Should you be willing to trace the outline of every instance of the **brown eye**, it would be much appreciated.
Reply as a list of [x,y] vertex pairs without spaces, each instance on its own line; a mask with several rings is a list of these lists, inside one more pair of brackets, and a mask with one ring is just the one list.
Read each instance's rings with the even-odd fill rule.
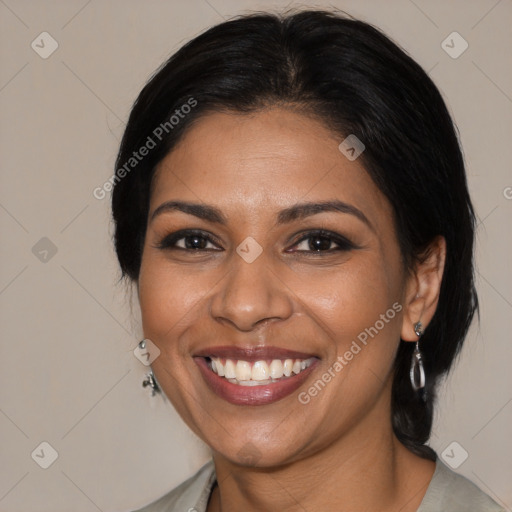
[[300,252],[306,252],[315,253],[341,251],[347,251],[355,248],[355,245],[345,238],[340,235],[334,233],[323,231],[318,231],[314,232],[311,232],[304,236],[294,245],[295,251]]
[[180,230],[180,231],[167,235],[157,244],[157,248],[168,250],[178,249],[188,251],[202,251],[221,250],[209,234],[200,231],[186,230]]
[[205,249],[209,243],[207,239],[199,235],[189,235],[177,240],[176,246],[180,246],[180,241],[183,240],[184,248],[189,249]]

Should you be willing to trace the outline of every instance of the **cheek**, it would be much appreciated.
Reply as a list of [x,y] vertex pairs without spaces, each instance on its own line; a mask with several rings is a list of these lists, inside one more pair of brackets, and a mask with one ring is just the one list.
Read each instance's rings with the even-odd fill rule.
[[189,323],[201,308],[208,285],[203,278],[204,276],[191,275],[181,270],[177,271],[156,255],[149,255],[143,258],[139,280],[139,299],[145,336],[153,340],[160,345],[176,335],[180,328],[181,324]]
[[[382,335],[396,340],[399,336],[399,305],[402,295],[398,265],[388,263],[380,254],[369,253],[357,255],[328,273],[324,269],[308,276],[297,275],[290,277],[289,286],[300,300],[306,310],[319,326],[338,347],[339,352],[362,332],[376,324]],[[384,315],[384,327],[380,316]]]
[[[380,255],[368,254],[355,258],[340,267],[329,276],[324,276],[302,282],[300,294],[323,333],[327,342],[326,358],[322,376],[332,380],[318,401],[317,407],[326,408],[325,416],[330,417],[330,403],[343,403],[351,414],[355,417],[383,392],[390,377],[400,337],[402,306],[401,302],[400,269],[396,262],[393,266]],[[313,388],[311,397],[317,392]],[[337,425],[339,418],[332,421]]]
[[362,404],[375,399],[382,392],[390,378],[396,353],[399,343],[401,326],[402,296],[400,284],[400,268],[397,263],[392,264],[380,255],[353,268],[349,275],[340,276],[336,286],[341,291],[337,318],[333,320],[333,329],[340,333],[339,342],[337,346],[337,357],[341,357],[341,377],[336,393],[344,396],[349,389],[354,404]]

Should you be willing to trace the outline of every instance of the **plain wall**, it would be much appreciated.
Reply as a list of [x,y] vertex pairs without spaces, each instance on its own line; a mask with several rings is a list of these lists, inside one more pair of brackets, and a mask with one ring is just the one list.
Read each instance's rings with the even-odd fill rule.
[[[1,335],[0,410],[0,511],[120,511],[138,507],[160,496],[194,472],[209,457],[205,446],[185,427],[168,402],[150,396],[140,385],[146,369],[132,354],[142,334],[136,305],[123,285],[117,284],[119,273],[111,243],[109,199],[97,200],[92,193],[112,175],[117,147],[132,104],[146,80],[161,63],[183,43],[224,18],[249,11],[297,6],[292,2],[216,0],[163,1],[9,0],[1,1],[0,142],[1,159],[0,222],[2,232],[0,281]],[[481,322],[473,325],[458,365],[441,391],[432,444],[440,453],[455,440],[469,455],[458,469],[504,506],[512,507],[512,443],[510,434],[512,419],[511,338],[509,321],[512,311],[511,275],[512,151],[512,75],[510,66],[512,7],[510,0],[346,1],[307,5],[328,8],[330,4],[383,29],[427,70],[442,92],[457,123],[466,158],[469,184],[479,219],[477,253]],[[30,45],[45,30],[58,42],[58,50],[44,60]],[[455,60],[440,45],[455,30],[470,44],[467,50]],[[58,452],[58,459],[46,470],[35,463],[45,440]]]

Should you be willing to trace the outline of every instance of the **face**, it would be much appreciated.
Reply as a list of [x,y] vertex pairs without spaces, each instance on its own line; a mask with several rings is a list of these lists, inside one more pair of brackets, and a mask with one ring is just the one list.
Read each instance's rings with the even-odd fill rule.
[[249,115],[216,113],[202,117],[160,165],[155,175],[138,286],[144,333],[162,351],[152,366],[159,383],[185,421],[218,455],[236,463],[269,466],[303,459],[340,440],[366,433],[375,435],[390,422],[390,390],[394,357],[400,340],[407,283],[393,221],[391,205],[368,176],[359,159],[350,162],[338,148],[341,140],[320,122],[288,110],[272,109]]

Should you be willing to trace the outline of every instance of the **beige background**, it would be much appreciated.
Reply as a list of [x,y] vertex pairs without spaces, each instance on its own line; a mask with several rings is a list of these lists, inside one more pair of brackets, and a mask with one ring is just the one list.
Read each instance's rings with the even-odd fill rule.
[[[252,10],[282,7],[296,3],[223,0],[154,1],[47,0],[0,0],[1,46],[0,98],[1,162],[0,223],[2,231],[0,280],[1,334],[0,413],[0,511],[123,511],[154,500],[196,470],[208,458],[207,451],[182,423],[168,403],[150,397],[140,386],[146,368],[132,354],[141,334],[136,303],[130,312],[130,295],[116,282],[119,275],[110,240],[109,201],[95,199],[91,193],[112,174],[116,149],[132,103],[149,75],[185,41],[228,16]],[[512,7],[511,0],[421,1],[337,1],[331,4],[380,27],[419,61],[439,86],[458,124],[468,166],[469,183],[480,221],[478,232],[478,286],[481,302],[481,323],[473,326],[458,366],[448,380],[448,391],[442,390],[432,445],[441,453],[454,440],[470,455],[458,470],[512,511],[512,399],[510,318],[512,311],[511,275],[512,151],[512,75],[510,66]],[[455,60],[444,51],[440,43],[455,30],[470,44],[468,50]],[[30,46],[42,31],[48,31],[60,46],[48,59],[42,59]],[[50,451],[30,457],[43,440],[55,449],[59,458],[46,470],[34,461],[49,460]]]

